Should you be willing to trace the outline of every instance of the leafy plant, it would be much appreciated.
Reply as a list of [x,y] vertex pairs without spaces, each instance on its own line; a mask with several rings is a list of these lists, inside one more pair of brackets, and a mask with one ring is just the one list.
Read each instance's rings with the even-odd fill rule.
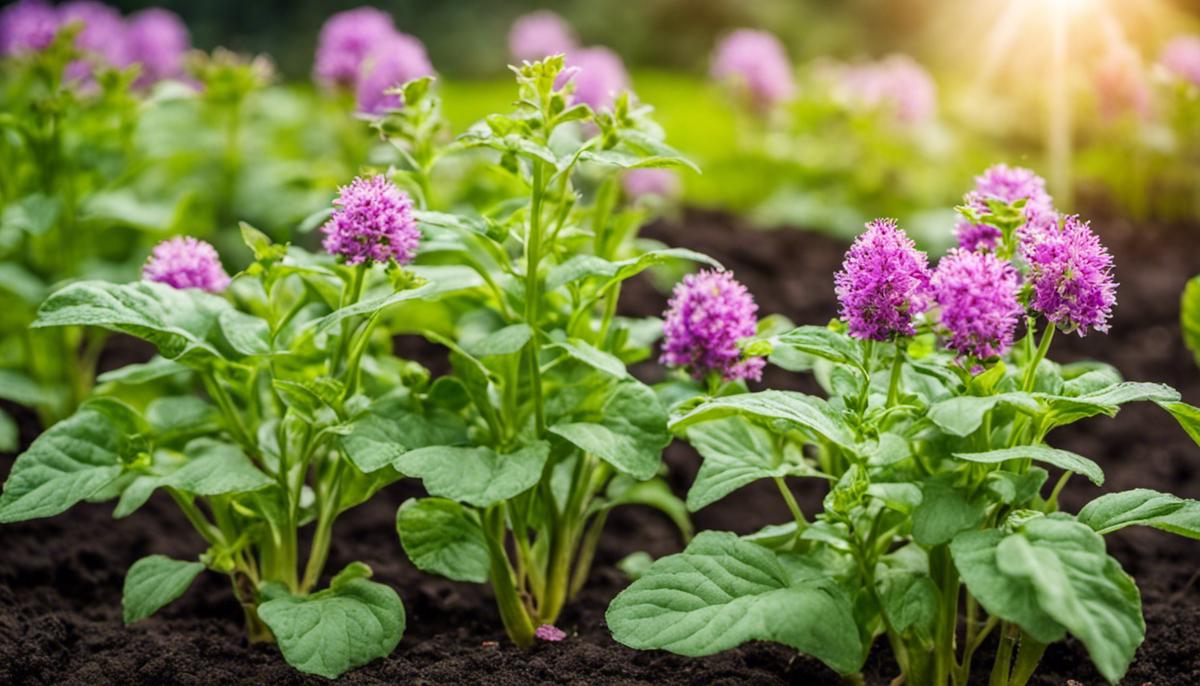
[[[177,238],[156,249],[143,281],[121,285],[85,280],[56,291],[41,307],[34,327],[96,327],[139,337],[157,346],[159,357],[102,375],[100,389],[71,416],[47,429],[16,461],[0,499],[0,522],[55,516],[79,502],[117,499],[114,517],[128,517],[159,489],[170,495],[209,547],[197,560],[175,560],[156,554],[142,559],[130,568],[124,590],[124,620],[134,623],[174,600],[206,569],[227,576],[243,609],[250,641],[277,641],[285,658],[299,670],[331,677],[392,652],[404,630],[404,607],[393,589],[369,580],[371,569],[356,561],[334,576],[328,587],[318,591],[338,516],[400,477],[380,455],[466,441],[468,426],[457,414],[456,398],[430,386],[424,368],[391,356],[389,336],[376,336],[376,325],[388,308],[456,286],[440,281],[437,268],[415,273],[399,266],[411,259],[417,231],[406,196],[379,177],[349,185],[327,227],[327,247],[340,260],[273,243],[258,231],[243,224],[242,235],[256,260],[230,283],[210,246]],[[357,252],[384,225],[390,229],[366,258]],[[362,219],[362,203],[393,212],[374,222]],[[301,556],[300,529],[312,525],[306,560]]]
[[1187,284],[1181,298],[1181,325],[1184,341],[1187,347],[1196,357],[1198,365],[1200,362],[1200,277],[1194,277]]
[[424,80],[404,87],[405,110],[382,122],[380,128],[405,155],[401,172],[429,199],[428,179],[435,161],[448,153],[475,163],[473,174],[499,179],[492,194],[477,197],[480,214],[421,212],[425,260],[466,268],[471,288],[442,296],[439,313],[418,321],[394,322],[395,329],[419,332],[448,349],[453,372],[434,381],[429,392],[454,413],[446,419],[468,427],[453,440],[396,448],[403,435],[369,417],[351,435],[387,434],[390,439],[362,445],[355,459],[393,465],[400,472],[422,480],[431,497],[406,502],[397,513],[397,529],[406,553],[419,568],[457,580],[491,583],[506,630],[516,644],[528,647],[540,626],[554,624],[565,603],[584,585],[609,509],[626,503],[660,507],[686,528],[684,509],[658,477],[661,452],[670,440],[666,413],[653,390],[627,373],[626,364],[648,357],[658,322],[630,320],[615,315],[622,281],[667,260],[712,261],[692,251],[653,249],[632,239],[643,210],[619,205],[618,173],[630,168],[687,166],[648,118],[648,110],[623,94],[604,112],[573,101],[560,56],[517,68],[518,98],[514,114],[490,116],[448,146],[431,150],[426,133],[440,128],[426,119],[436,113]]
[[[990,684],[1020,686],[1029,681],[1047,645],[1071,634],[1085,646],[1102,676],[1114,683],[1123,675],[1144,635],[1140,596],[1134,582],[1106,552],[1103,536],[1125,526],[1144,525],[1200,539],[1200,503],[1144,489],[1105,494],[1074,515],[1059,510],[1059,493],[1075,473],[1101,486],[1105,474],[1093,460],[1046,444],[1053,429],[1096,415],[1114,415],[1124,403],[1149,400],[1168,410],[1195,439],[1198,413],[1165,384],[1123,382],[1114,368],[1100,363],[1055,364],[1047,356],[1055,331],[1103,331],[1115,300],[1108,255],[1087,225],[1074,217],[1041,222],[1025,211],[1025,197],[1010,203],[983,197],[963,218],[991,229],[994,242],[971,252],[955,248],[934,270],[891,221],[873,222],[851,249],[836,282],[842,320],[743,341],[745,352],[770,353],[770,362],[787,370],[814,373],[827,397],[775,390],[747,393],[729,385],[675,405],[669,426],[705,458],[686,502],[694,511],[757,479],[775,479],[795,519],[746,536],[704,531],[681,553],[657,561],[612,602],[606,618],[616,640],[634,647],[703,656],[753,639],[781,642],[813,656],[844,675],[858,672],[874,640],[886,636],[906,684],[967,684],[976,650],[991,636],[999,641]],[[787,477],[819,478],[830,485],[822,510],[810,519],[801,511],[783,481]],[[1010,342],[1022,317],[1028,331],[1015,347]]]

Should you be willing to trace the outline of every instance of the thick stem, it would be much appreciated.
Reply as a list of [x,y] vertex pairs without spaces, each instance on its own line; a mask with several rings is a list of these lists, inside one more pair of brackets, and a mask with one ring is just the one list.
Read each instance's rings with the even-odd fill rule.
[[526,648],[533,644],[535,628],[526,607],[521,601],[513,569],[504,548],[505,524],[502,510],[498,507],[492,507],[484,513],[485,538],[489,554],[490,571],[489,575],[500,613],[507,635],[519,647]]
[[572,599],[581,591],[589,576],[596,549],[607,518],[608,511],[606,510],[597,514],[589,524],[579,548],[579,553],[572,574],[568,599]]
[[989,681],[989,686],[1008,686],[1013,650],[1016,641],[1015,626],[1006,622],[1002,625],[1000,641]]
[[955,646],[957,633],[959,585],[958,575],[948,548],[944,544],[933,551],[933,562],[937,563],[941,570],[940,580],[941,596],[939,604],[940,615],[935,638],[935,646],[936,656],[934,685],[941,686],[947,684],[954,667],[956,651]]
[[343,469],[343,462],[339,457],[330,482],[330,486],[321,501],[317,524],[300,591],[306,594],[318,582],[327,560],[331,541],[332,526],[338,510]]
[[896,353],[893,360],[887,399],[887,407],[892,407],[896,405],[899,399],[901,384],[902,370],[904,355],[900,347],[899,342],[896,345]]
[[1009,686],[1025,686],[1036,670],[1047,646],[1033,639],[1026,633],[1022,631],[1020,635],[1020,643],[1017,657],[1009,681]]
[[1028,361],[1023,380],[1022,387],[1022,391],[1029,392],[1033,390],[1036,377],[1036,373],[1041,361],[1045,358],[1047,354],[1056,329],[1054,325],[1050,323],[1044,331],[1038,348],[1033,359]]

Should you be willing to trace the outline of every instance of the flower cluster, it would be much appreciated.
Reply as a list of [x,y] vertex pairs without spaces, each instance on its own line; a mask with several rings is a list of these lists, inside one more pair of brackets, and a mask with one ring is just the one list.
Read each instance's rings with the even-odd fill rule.
[[116,9],[94,0],[78,0],[64,4],[57,9],[40,0],[23,0],[0,11],[0,55],[17,55],[44,49],[62,27],[79,25],[74,45],[86,56],[68,66],[66,77],[82,81],[92,74],[92,60],[117,68],[139,63],[142,72],[138,82],[138,86],[146,86],[163,79],[176,77],[182,74],[183,57],[190,45],[187,30],[178,16],[166,10],[157,8],[147,9],[123,19]]
[[328,253],[344,258],[347,264],[394,262],[404,264],[410,263],[415,256],[420,237],[410,197],[385,177],[381,175],[368,178],[356,178],[347,186],[341,188],[338,198],[334,200],[335,210],[321,230],[327,235],[322,244]]
[[569,53],[577,47],[575,35],[565,20],[557,14],[548,10],[538,10],[520,17],[513,23],[508,35],[508,44],[510,53],[517,62],[540,60],[552,55]]
[[230,284],[230,278],[221,264],[218,254],[211,244],[193,237],[183,236],[165,240],[156,245],[143,268],[143,279],[166,284],[178,289],[195,288],[214,293],[222,292]]
[[745,286],[735,280],[730,272],[705,270],[685,277],[675,288],[664,316],[664,341],[660,362],[668,366],[688,368],[696,378],[702,378],[711,372],[719,373],[724,380],[759,379],[766,362],[760,358],[743,359],[737,341],[755,335],[757,323],[757,306]]
[[628,197],[634,200],[647,197],[657,197],[672,199],[678,196],[681,191],[679,176],[673,170],[657,168],[632,169],[624,173],[621,178],[623,190]]
[[922,66],[907,55],[895,54],[878,61],[834,69],[834,97],[850,106],[888,109],[898,122],[905,125],[917,125],[933,119],[937,110],[937,89],[934,80]]
[[1113,258],[1086,221],[1082,221],[1076,216],[1067,216],[1062,227],[1040,233],[1023,251],[1029,266],[1029,279],[1032,286],[1031,308],[1045,316],[1048,321],[1065,331],[1085,335],[1089,328],[1106,333],[1116,297],[1116,284],[1113,278]]
[[867,231],[859,236],[846,254],[842,270],[835,275],[836,292],[841,306],[841,317],[848,325],[850,335],[858,338],[883,341],[897,335],[914,335],[913,317],[929,308],[928,290],[931,275],[925,253],[916,250],[913,242],[896,224],[894,220],[880,219],[867,224]]
[[362,7],[333,14],[324,24],[319,34],[314,63],[314,78],[326,87],[345,89],[355,93],[358,111],[370,114],[377,114],[402,106],[399,97],[384,92],[415,78],[434,75],[434,71],[422,43],[415,37],[397,31],[389,14],[373,7]]
[[1179,79],[1200,86],[1200,36],[1189,36],[1175,37],[1164,48],[1159,61],[1166,70]]
[[595,109],[610,107],[618,94],[630,88],[630,81],[621,58],[610,49],[600,46],[593,46],[572,51],[566,55],[566,68],[558,77],[556,87],[561,88],[569,81],[573,81],[574,89],[573,96],[575,101],[584,103]]
[[962,355],[970,355],[982,359],[1004,354],[1011,346],[1022,310],[1018,300],[1018,273],[1012,264],[986,252],[971,252],[956,247],[942,258],[932,276],[930,284],[934,299],[940,308],[940,323],[949,337],[948,346]]
[[[1024,212],[1028,230],[1038,230],[1058,220],[1051,196],[1047,194],[1045,180],[1029,169],[998,164],[988,169],[976,179],[975,189],[965,197],[965,203],[979,214],[988,214],[987,200],[996,200],[1006,203],[1026,201]],[[959,220],[955,228],[955,234],[960,247],[966,250],[994,250],[1001,235],[999,228],[986,224],[975,224],[965,219]]]
[[740,29],[730,34],[718,44],[712,61],[711,74],[717,80],[734,84],[745,91],[757,108],[766,109],[791,99],[795,94],[795,85],[791,64],[785,49],[776,37],[768,32],[746,29]]

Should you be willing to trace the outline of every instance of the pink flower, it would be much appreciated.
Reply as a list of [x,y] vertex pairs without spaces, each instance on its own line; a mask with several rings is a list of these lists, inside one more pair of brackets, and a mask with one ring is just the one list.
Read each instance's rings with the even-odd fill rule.
[[[1046,190],[1045,180],[1029,169],[998,164],[986,170],[975,179],[976,183],[975,189],[965,197],[965,202],[979,214],[989,214],[987,200],[996,200],[1006,203],[1012,203],[1022,200],[1026,201],[1025,210],[1026,226],[1039,227],[1058,220],[1052,199]],[[966,250],[994,250],[1001,235],[999,228],[986,224],[973,224],[964,218],[958,220],[954,231],[960,246]]]
[[379,44],[391,39],[397,33],[390,15],[382,10],[366,6],[333,14],[327,19],[319,34],[314,62],[314,76],[321,84],[351,89],[355,88],[361,76],[363,63]]
[[637,199],[649,196],[653,196],[669,199],[676,198],[681,191],[680,181],[678,175],[670,169],[655,168],[631,169],[622,175],[622,186],[627,196],[633,199]]
[[376,45],[374,50],[367,59],[365,66],[366,70],[357,87],[357,111],[369,114],[379,114],[403,107],[402,99],[399,95],[387,94],[387,90],[400,86],[411,80],[421,77],[435,75],[421,40],[407,34],[398,33]]
[[664,341],[660,362],[668,366],[687,368],[697,378],[702,378],[710,372],[717,372],[726,380],[759,379],[766,362],[760,358],[743,359],[738,341],[755,335],[757,326],[757,306],[745,286],[735,280],[730,272],[705,270],[685,277],[674,289],[664,317]]
[[539,10],[520,17],[513,23],[508,35],[508,44],[511,56],[518,62],[526,61],[534,62],[555,54],[566,54],[574,50],[577,45],[575,37],[570,27],[562,17],[550,10]]
[[0,55],[17,55],[39,51],[47,47],[53,40],[59,27],[59,15],[52,6],[41,0],[21,0],[0,10]]
[[1066,332],[1076,331],[1082,337],[1090,328],[1103,332],[1108,332],[1112,309],[1116,302],[1116,284],[1113,278],[1113,258],[1086,221],[1082,221],[1076,216],[1067,216],[1062,227],[1040,232],[1023,251],[1030,266],[1029,278],[1033,288],[1032,308],[1045,315],[1048,320]]
[[561,641],[566,638],[567,634],[562,630],[552,625],[546,624],[538,626],[535,632],[535,637],[541,641],[556,642]]
[[928,309],[930,273],[926,253],[916,250],[913,242],[891,219],[880,219],[867,224],[867,231],[860,235],[846,254],[842,270],[835,275],[836,292],[841,306],[841,317],[848,325],[850,335],[857,338],[883,341],[897,335],[910,336],[916,334],[913,324],[914,316]]
[[574,101],[585,103],[597,110],[610,107],[618,94],[630,88],[629,77],[619,56],[608,48],[596,46],[573,51],[566,56],[566,69],[559,76],[556,86],[561,88],[568,81],[574,81]]
[[166,284],[178,289],[195,288],[215,293],[225,290],[231,281],[221,264],[218,254],[210,243],[187,236],[181,236],[162,241],[155,247],[143,268],[143,279]]
[[714,78],[720,81],[731,81],[744,90],[758,108],[765,109],[793,98],[795,94],[795,84],[790,61],[784,47],[774,35],[767,32],[748,29],[740,29],[730,34],[719,43],[713,58],[711,72]]
[[334,199],[335,210],[322,229],[326,236],[323,245],[327,252],[344,258],[347,264],[394,262],[407,265],[414,258],[421,237],[414,214],[411,198],[381,174],[367,179],[356,178],[347,186],[341,187],[338,199]]
[[1164,47],[1160,60],[1161,64],[1172,74],[1178,78],[1196,85],[1200,85],[1200,36],[1187,35],[1174,38]]
[[940,323],[949,338],[947,346],[963,355],[969,355],[982,359],[1004,354],[1011,346],[1022,309],[1018,301],[1018,274],[1012,264],[988,252],[970,252],[956,247],[941,259],[931,279],[931,287],[935,301],[940,309]]
[[128,55],[131,61],[141,65],[141,73],[138,79],[138,86],[146,86],[164,79],[179,77],[183,72],[183,59],[190,46],[188,30],[177,14],[161,8],[150,8],[133,14],[128,18],[126,32]]

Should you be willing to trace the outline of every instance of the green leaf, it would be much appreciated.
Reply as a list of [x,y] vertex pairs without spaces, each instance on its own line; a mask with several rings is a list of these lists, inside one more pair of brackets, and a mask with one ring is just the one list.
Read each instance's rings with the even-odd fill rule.
[[0,409],[0,452],[11,452],[16,450],[19,446],[19,430],[15,420],[6,412]]
[[1097,485],[1102,485],[1105,477],[1102,469],[1092,460],[1069,451],[1058,449],[1043,445],[1028,445],[977,453],[954,453],[955,458],[977,463],[995,464],[1017,459],[1030,459],[1083,475]]
[[545,281],[545,290],[549,292],[574,281],[590,277],[605,277],[605,281],[599,290],[628,279],[653,266],[677,259],[702,263],[720,269],[721,265],[712,258],[701,253],[683,248],[668,248],[644,252],[636,257],[620,261],[611,261],[592,255],[577,255],[551,269],[547,274]]
[[786,460],[776,449],[774,436],[765,429],[740,417],[729,417],[699,424],[687,429],[687,441],[705,458],[687,495],[688,510],[695,511],[719,500],[735,490],[760,479],[810,474],[814,471],[803,462],[800,454],[794,450]]
[[622,378],[627,375],[624,363],[614,355],[598,349],[582,339],[574,338],[557,342],[551,346],[561,349],[573,358],[580,361],[597,370],[614,377]]
[[667,415],[651,388],[633,379],[626,379],[619,383],[605,402],[598,415],[587,421],[557,423],[549,428],[550,432],[563,438],[583,450],[603,459],[621,472],[640,480],[650,479],[657,472],[661,463],[661,454],[672,438],[666,428]]
[[549,454],[549,443],[538,441],[511,453],[500,454],[486,447],[431,446],[410,451],[396,459],[393,466],[403,474],[421,479],[430,495],[451,499],[478,507],[486,507],[508,499],[527,490],[537,483]]
[[904,569],[887,568],[877,575],[876,579],[881,607],[895,631],[903,633],[911,629],[920,639],[928,643],[932,640],[935,628],[939,603],[937,587],[927,573]]
[[217,318],[220,331],[229,347],[242,356],[256,356],[265,355],[270,352],[270,328],[268,323],[263,319],[232,309],[221,311]]
[[346,319],[350,317],[375,313],[403,302],[430,297],[436,293],[435,283],[428,282],[419,286],[378,296],[366,297],[356,303],[340,308],[317,320],[312,324],[313,330],[319,333],[329,331]]
[[512,355],[524,349],[533,335],[532,328],[527,324],[522,323],[504,327],[476,340],[464,341],[461,346],[466,353],[477,359],[482,359],[487,357]]
[[1200,502],[1185,499],[1148,489],[1136,489],[1128,491],[1105,494],[1087,504],[1077,515],[1077,519],[1100,534],[1105,535],[1132,525],[1149,526],[1192,538],[1200,538]]
[[983,520],[987,504],[979,500],[970,500],[963,490],[942,482],[927,482],[922,485],[922,500],[913,513],[913,537],[916,542],[924,546],[939,545],[950,541],[959,532],[976,526]]
[[53,395],[41,387],[37,383],[27,376],[18,372],[10,370],[0,370],[0,399],[7,400],[17,404],[29,407],[34,407],[48,403],[53,400]]
[[154,356],[149,362],[131,364],[99,375],[97,379],[98,383],[119,383],[129,385],[135,385],[149,382],[187,372],[188,368],[175,361],[159,356]]
[[52,426],[36,439],[27,451],[17,458],[0,495],[0,522],[13,522],[56,515],[98,492],[120,475],[122,458],[132,457],[129,435],[135,432],[136,418],[128,408],[115,402],[85,404],[72,416]]
[[258,607],[258,614],[274,634],[281,651],[288,663],[300,671],[333,679],[350,670],[390,654],[399,643],[405,627],[404,606],[396,592],[387,586],[362,578],[370,572],[364,565],[354,564],[338,575],[327,589],[305,597],[286,595],[269,600]]
[[205,568],[201,562],[175,560],[162,555],[152,555],[140,559],[131,566],[125,577],[122,602],[124,623],[130,624],[150,616],[182,595]]
[[159,485],[173,488],[198,496],[209,496],[256,491],[271,485],[275,482],[256,467],[238,446],[209,439],[197,439],[184,447],[187,459],[181,466],[159,480]]
[[458,581],[483,583],[488,580],[490,564],[486,540],[478,520],[465,508],[455,501],[439,498],[408,499],[398,508],[396,526],[404,550],[415,566],[424,571],[436,574]]
[[1160,403],[1161,407],[1170,413],[1196,444],[1200,446],[1200,408],[1181,402]]
[[981,426],[985,414],[1000,404],[1010,405],[1029,412],[1037,412],[1040,408],[1035,399],[1028,394],[1016,392],[986,396],[960,396],[941,401],[929,408],[928,418],[941,429],[955,436],[968,436]]
[[839,364],[849,364],[860,368],[863,362],[861,348],[854,340],[843,334],[825,327],[815,326],[800,326],[780,336],[775,341],[776,347],[786,347],[809,356],[820,358]]
[[625,505],[641,505],[655,508],[670,518],[686,540],[690,540],[693,534],[693,526],[686,506],[672,491],[669,485],[659,477],[644,481],[637,481],[625,475],[619,475],[610,482],[606,495],[609,500],[603,507],[610,508]]
[[1187,346],[1194,354],[1198,365],[1200,365],[1200,275],[1188,281],[1181,298],[1181,325],[1184,339]]
[[176,289],[160,283],[143,281],[122,285],[98,281],[84,281],[71,284],[51,295],[40,307],[33,328],[60,326],[97,326],[142,338],[157,346],[165,357],[176,359],[192,354],[219,356],[218,351],[209,341],[221,312],[230,310],[231,306],[225,299],[194,289]]
[[1021,506],[1029,502],[1040,490],[1048,478],[1048,473],[1040,467],[1030,467],[1028,471],[1020,474],[1003,470],[999,470],[988,473],[985,482],[986,488],[1002,502],[1009,505]]
[[706,531],[697,536],[684,552],[657,560],[643,576],[615,598],[605,616],[616,641],[637,649],[661,649],[688,656],[709,655],[755,639],[781,643],[813,656],[844,675],[858,671],[866,657],[848,595],[830,579],[793,580],[772,551],[728,533]]
[[423,405],[406,393],[386,396],[373,402],[367,411],[357,416],[348,426],[348,433],[339,439],[343,449],[354,464],[366,474],[394,463],[401,455],[410,450],[438,445],[451,445],[465,443],[467,439],[466,423],[456,414],[441,408]]
[[1160,403],[1170,403],[1180,400],[1180,395],[1176,390],[1164,384],[1141,382],[1124,382],[1111,385],[1102,390],[1083,395],[1073,397],[1042,394],[1034,394],[1036,398],[1046,405],[1052,414],[1047,429],[1072,423],[1081,419],[1101,414],[1114,416],[1122,405],[1130,402],[1149,401]]
[[699,423],[736,415],[752,418],[774,426],[802,430],[816,437],[823,438],[854,453],[854,442],[847,429],[822,399],[796,392],[768,390],[763,392],[741,394],[710,399],[683,414],[672,417],[670,429],[678,434],[691,426]]

